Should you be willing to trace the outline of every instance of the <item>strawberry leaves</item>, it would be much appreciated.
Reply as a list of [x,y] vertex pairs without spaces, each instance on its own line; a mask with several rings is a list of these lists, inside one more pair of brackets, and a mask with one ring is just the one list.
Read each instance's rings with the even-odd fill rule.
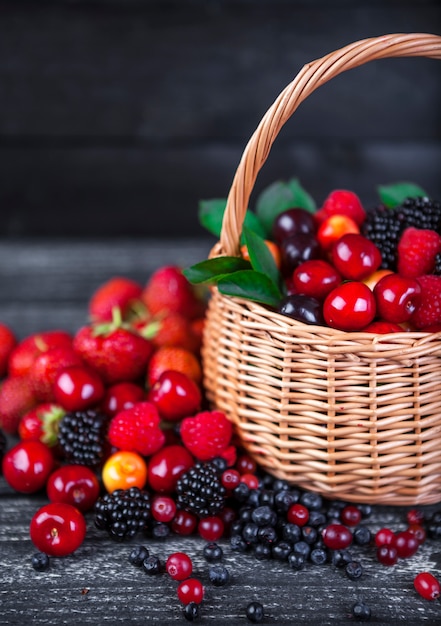
[[413,183],[407,182],[400,182],[394,184],[377,187],[381,202],[388,208],[393,208],[402,204],[405,199],[412,197],[426,197],[427,193],[419,186]]

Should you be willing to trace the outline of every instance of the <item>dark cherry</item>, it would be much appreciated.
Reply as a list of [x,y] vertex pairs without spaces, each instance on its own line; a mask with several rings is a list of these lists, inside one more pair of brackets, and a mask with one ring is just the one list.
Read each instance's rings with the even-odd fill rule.
[[321,255],[321,250],[318,242],[313,234],[300,232],[284,240],[280,243],[280,247],[282,260],[282,270],[285,275],[289,275],[302,263],[310,260],[319,258]]
[[282,314],[307,324],[320,325],[324,325],[324,320],[322,310],[322,303],[315,298],[298,294],[293,294],[288,296],[287,296],[281,301],[278,312]]
[[314,218],[312,214],[306,210],[301,208],[290,208],[280,214],[275,218],[272,231],[274,240],[280,242],[295,234],[300,233],[314,234],[316,230],[316,226]]

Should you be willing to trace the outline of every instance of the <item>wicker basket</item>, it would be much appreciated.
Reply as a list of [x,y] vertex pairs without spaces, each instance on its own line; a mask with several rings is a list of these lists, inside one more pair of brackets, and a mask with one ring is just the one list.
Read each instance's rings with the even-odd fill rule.
[[[250,301],[223,296],[214,288],[209,304],[202,355],[207,396],[213,406],[226,412],[234,424],[245,450],[271,474],[329,498],[362,503],[400,505],[430,504],[441,501],[441,333],[406,332],[386,335],[341,332],[330,328],[303,324]],[[241,230],[250,195],[257,176],[280,129],[304,99],[318,87],[342,72],[376,59],[417,56],[441,58],[441,36],[426,34],[394,34],[356,42],[306,65],[279,96],[264,116],[245,149],[229,194],[220,240],[210,255],[238,255]]]

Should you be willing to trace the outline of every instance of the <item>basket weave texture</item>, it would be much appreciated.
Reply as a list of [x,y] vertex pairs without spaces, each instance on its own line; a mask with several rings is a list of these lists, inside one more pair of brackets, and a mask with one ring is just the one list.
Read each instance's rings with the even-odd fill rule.
[[[209,401],[231,419],[245,449],[261,466],[277,477],[330,498],[362,503],[400,505],[432,504],[441,501],[441,333],[406,332],[383,335],[344,332],[326,327],[306,325],[253,302],[225,296],[213,289],[208,308],[202,353],[205,387]],[[376,59],[417,56],[441,58],[441,36],[427,34],[392,34],[353,43],[305,66],[268,109],[246,147],[230,189],[220,237],[210,256],[238,255],[242,225],[255,181],[281,128],[304,99],[318,87],[340,73]]]

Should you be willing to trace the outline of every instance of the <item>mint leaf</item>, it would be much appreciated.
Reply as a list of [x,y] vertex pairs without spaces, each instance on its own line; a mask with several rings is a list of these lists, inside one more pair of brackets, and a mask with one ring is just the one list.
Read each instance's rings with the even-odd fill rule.
[[388,208],[393,208],[400,205],[407,197],[427,197],[428,194],[419,186],[410,182],[400,182],[390,185],[377,187],[381,202]]
[[280,283],[280,274],[273,257],[265,242],[265,240],[257,234],[244,227],[243,233],[245,244],[247,248],[251,263],[253,269],[266,275],[277,285]]
[[213,199],[211,200],[206,200],[200,201],[198,215],[200,224],[207,230],[218,238],[220,237],[223,217],[227,201],[226,199]]
[[249,262],[239,257],[233,257],[223,256],[205,260],[183,270],[184,276],[192,283],[196,284],[206,282],[216,282],[220,278],[231,273],[241,270],[250,270],[251,266]]
[[287,182],[279,181],[274,183],[265,189],[259,196],[256,203],[256,213],[265,229],[266,236],[271,235],[272,226],[275,218],[281,213],[290,208],[296,207],[305,209],[311,212],[315,211],[316,205],[312,197],[302,187],[297,179],[292,179]]
[[282,296],[277,285],[266,275],[253,270],[243,270],[226,276],[220,279],[217,285],[220,292],[225,295],[247,299],[276,308],[278,307]]

